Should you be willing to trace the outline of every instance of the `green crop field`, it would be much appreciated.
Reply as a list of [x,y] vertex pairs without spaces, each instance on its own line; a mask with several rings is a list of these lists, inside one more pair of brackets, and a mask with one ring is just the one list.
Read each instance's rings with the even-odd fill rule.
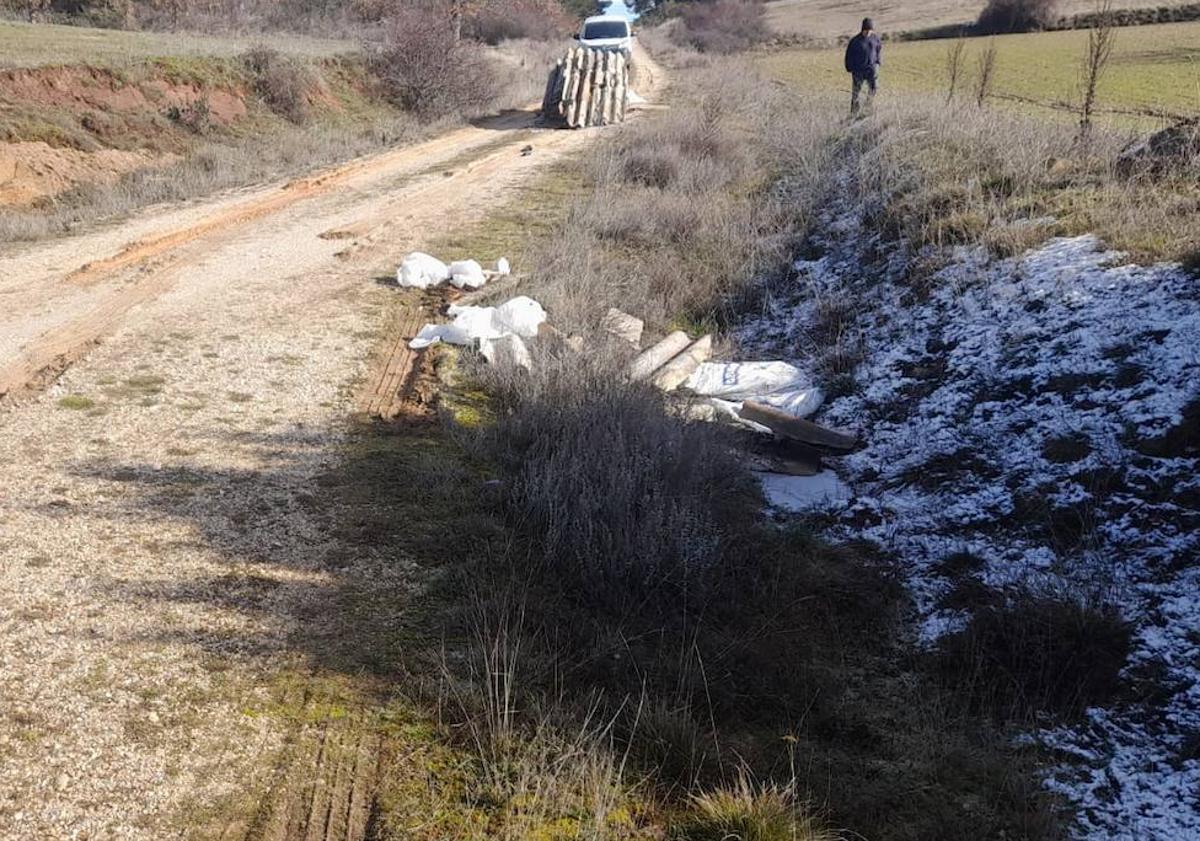
[[0,20],[0,67],[31,67],[70,64],[86,64],[92,66],[123,67],[146,59],[173,56],[206,56],[223,57],[236,55],[259,43],[264,43],[289,53],[319,57],[330,56],[354,50],[357,45],[350,41],[275,34],[243,37],[216,37],[185,33],[137,32],[59,25],[37,24]]
[[[1149,115],[1186,116],[1200,114],[1200,23],[1178,23],[1118,29],[1112,61],[1100,85],[1099,106],[1113,123],[1140,122]],[[1020,108],[1052,114],[1070,108],[1079,98],[1082,59],[1088,39],[1086,30],[999,36],[994,39],[997,53],[994,99]],[[887,43],[880,83],[885,90],[944,94],[947,88],[946,60],[951,40]],[[843,70],[841,49],[788,49],[762,55],[760,62],[770,76],[805,90],[849,90],[849,79]],[[977,76],[977,61],[991,39],[971,38],[966,45],[964,95],[969,97]]]
[[[888,0],[882,3],[877,0],[771,0],[766,6],[769,24],[775,32],[821,38],[853,35],[863,17],[872,17],[881,33],[889,33],[950,25],[966,25],[974,22],[986,4],[986,0]],[[1181,6],[1195,0],[1115,0],[1113,7],[1124,10]],[[1065,16],[1091,12],[1097,10],[1097,0],[1058,0],[1055,13]]]

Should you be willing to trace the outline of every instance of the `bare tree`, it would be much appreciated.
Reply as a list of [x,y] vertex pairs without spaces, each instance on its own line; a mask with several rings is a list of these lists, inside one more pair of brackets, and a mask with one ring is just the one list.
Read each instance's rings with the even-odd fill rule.
[[947,103],[952,102],[956,94],[959,81],[962,75],[966,43],[965,38],[960,37],[952,43],[947,52],[946,63],[948,82]]
[[1092,120],[1096,107],[1098,86],[1111,58],[1116,38],[1116,29],[1111,0],[1103,0],[1098,9],[1094,24],[1089,31],[1088,42],[1081,69],[1080,142],[1086,142],[1091,134]]
[[997,47],[994,39],[989,42],[988,46],[978,59],[978,75],[976,87],[976,100],[979,107],[984,107],[987,100],[991,95],[995,79],[995,67],[997,56]]

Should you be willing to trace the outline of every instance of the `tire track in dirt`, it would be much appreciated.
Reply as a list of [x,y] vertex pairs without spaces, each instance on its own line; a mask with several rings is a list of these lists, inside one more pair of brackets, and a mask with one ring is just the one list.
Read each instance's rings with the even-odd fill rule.
[[[391,594],[420,579],[375,543],[347,543],[322,512],[343,504],[321,483],[360,403],[352,387],[365,381],[377,415],[405,421],[422,376],[406,339],[444,303],[439,296],[396,291],[375,283],[400,255],[447,227],[471,223],[553,159],[592,140],[592,132],[537,131],[519,122],[511,134],[482,131],[457,149],[425,144],[429,155],[342,182],[254,219],[233,212],[245,197],[163,212],[163,221],[131,220],[125,241],[158,242],[160,248],[81,285],[64,281],[83,255],[131,256],[112,229],[18,255],[26,277],[0,277],[1,298],[0,333],[19,328],[24,345],[0,335],[0,370],[17,391],[43,388],[65,371],[61,392],[94,397],[95,410],[69,411],[48,395],[0,404],[6,486],[0,489],[0,624],[3,628],[0,724],[0,837],[143,839],[177,837],[231,841],[361,841],[375,836],[387,795],[380,785],[401,780],[420,790],[426,763],[417,744],[389,719],[373,720],[375,699],[352,701],[345,716],[337,689],[326,699],[308,689],[324,680],[308,657],[357,631],[338,611],[339,581],[354,575]],[[6,740],[9,710],[29,732],[27,740]],[[165,238],[183,231],[201,232],[169,246]],[[321,233],[344,230],[345,239],[322,239]],[[277,685],[304,687],[277,697]]]
[[[511,169],[522,172],[535,167],[516,155],[516,149],[531,139],[542,160],[584,138],[578,133],[531,129],[532,114],[504,117],[484,128],[460,129],[441,139],[361,161],[295,185],[286,185],[267,195],[236,204],[187,227],[133,243],[108,258],[87,264],[68,276],[68,283],[88,288],[112,279],[115,289],[100,298],[85,314],[42,333],[24,346],[18,358],[0,364],[0,400],[10,400],[46,387],[104,338],[116,330],[131,311],[170,290],[181,269],[200,256],[188,246],[203,247],[253,231],[256,223],[267,224],[297,203],[364,182],[407,175],[414,180],[382,199],[365,215],[355,209],[352,195],[349,223],[344,210],[334,212],[335,229],[366,233],[370,242],[353,241],[335,256],[349,260],[376,241],[378,234],[403,224],[419,227],[434,223],[438,217],[451,222],[455,205],[490,182],[498,181]],[[444,176],[429,171],[449,156],[468,159],[466,164]],[[496,131],[511,133],[511,138],[495,142]],[[481,145],[485,151],[482,159],[470,160]],[[122,283],[132,271],[132,279]]]
[[69,282],[85,286],[93,284],[114,272],[140,263],[209,234],[252,222],[280,211],[292,205],[338,188],[357,178],[372,178],[420,161],[441,150],[459,148],[478,139],[482,131],[511,131],[532,126],[534,119],[528,112],[497,118],[486,123],[486,128],[475,126],[457,130],[434,140],[354,161],[307,178],[291,181],[263,197],[255,197],[188,227],[166,233],[160,236],[131,243],[119,252],[108,257],[85,264],[68,275]]

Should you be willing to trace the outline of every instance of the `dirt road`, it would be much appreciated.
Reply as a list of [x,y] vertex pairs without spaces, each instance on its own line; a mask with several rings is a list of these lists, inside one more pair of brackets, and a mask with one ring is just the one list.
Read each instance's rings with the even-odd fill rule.
[[[0,626],[0,839],[357,838],[366,833],[371,807],[364,787],[381,764],[368,735],[325,732],[299,742],[276,709],[293,694],[299,711],[314,703],[311,687],[281,684],[281,673],[304,668],[315,643],[338,622],[334,579],[348,565],[373,563],[348,552],[312,503],[344,437],[398,292],[381,283],[404,253],[446,230],[478,219],[537,170],[594,139],[594,133],[537,129],[531,114],[514,114],[462,129],[430,142],[381,154],[304,181],[248,191],[199,204],[159,209],[113,227],[0,255]],[[311,762],[310,779],[294,780],[280,770]],[[654,83],[643,92],[652,96],[664,77],[645,59]],[[404,569],[392,564],[385,574],[403,578]]]

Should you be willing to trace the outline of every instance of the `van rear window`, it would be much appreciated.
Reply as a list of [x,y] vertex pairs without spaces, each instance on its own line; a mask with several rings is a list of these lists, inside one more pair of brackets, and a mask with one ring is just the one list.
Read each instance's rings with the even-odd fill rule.
[[628,37],[628,27],[626,23],[618,21],[589,23],[585,25],[583,36],[584,40],[595,40]]

